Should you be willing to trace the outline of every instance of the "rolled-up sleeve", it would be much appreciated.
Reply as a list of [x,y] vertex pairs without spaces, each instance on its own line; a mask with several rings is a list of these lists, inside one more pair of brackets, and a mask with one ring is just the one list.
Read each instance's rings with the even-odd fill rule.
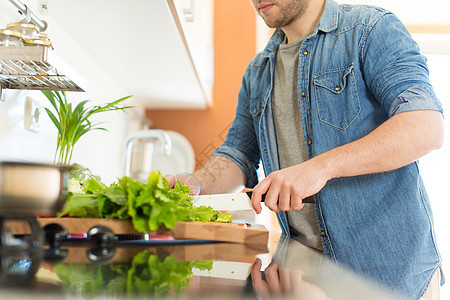
[[419,46],[413,39],[406,28],[394,14],[388,13],[379,19],[376,23],[372,25],[362,41],[361,56],[365,81],[375,98],[383,107],[390,117],[399,113],[416,110],[436,110],[442,112],[442,107],[435,94],[429,79],[429,73],[426,57],[420,53]]
[[406,90],[397,97],[392,104],[389,113],[390,118],[394,115],[405,112],[417,110],[434,110],[443,113],[443,109],[441,104],[435,95],[433,91],[428,91],[423,88],[416,86]]

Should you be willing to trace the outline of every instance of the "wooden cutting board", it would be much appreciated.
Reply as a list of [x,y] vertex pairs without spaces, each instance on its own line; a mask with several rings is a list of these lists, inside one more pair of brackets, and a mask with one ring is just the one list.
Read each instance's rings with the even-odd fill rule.
[[[149,232],[150,235],[165,235],[172,236],[176,239],[205,239],[236,243],[249,244],[247,245],[258,244],[267,245],[269,236],[269,232],[264,226],[260,225],[254,226],[254,225],[235,223],[194,222],[177,222],[174,229],[161,228],[155,231]],[[54,223],[62,225],[70,233],[87,233],[93,226],[101,225],[109,227],[115,234],[141,234],[134,229],[131,220],[118,220],[90,218],[37,218],[42,227],[48,224]],[[9,221],[7,227],[11,228],[13,234],[24,234],[29,232],[28,225],[23,222],[17,221]]]
[[[268,253],[268,249],[266,245],[249,245],[234,243],[209,243],[211,244],[191,245],[168,246],[148,247],[117,247],[112,258],[108,260],[108,263],[115,264],[131,263],[135,255],[143,251],[160,256],[162,258],[173,255],[176,261],[216,260],[227,261],[236,261],[249,263],[253,263],[257,255],[261,254]],[[64,247],[63,250],[67,251],[67,255],[62,262],[66,264],[73,263],[79,264],[86,263],[92,263],[89,259],[85,250],[78,247]]]

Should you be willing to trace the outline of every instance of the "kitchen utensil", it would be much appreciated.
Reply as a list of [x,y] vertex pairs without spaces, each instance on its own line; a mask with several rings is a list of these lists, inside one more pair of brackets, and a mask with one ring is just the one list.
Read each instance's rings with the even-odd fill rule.
[[0,215],[15,214],[25,215],[42,214],[53,214],[59,211],[64,203],[67,189],[68,173],[67,175],[68,166],[37,163],[16,162],[0,162]]
[[248,262],[224,261],[214,261],[213,265],[211,270],[205,270],[193,269],[193,274],[197,276],[203,276],[209,278],[218,278],[222,280],[241,280],[240,284],[245,284],[246,280],[250,275],[253,264]]
[[[252,210],[253,208],[251,204],[252,191],[249,191],[240,193],[220,194],[202,195],[194,196],[193,202],[194,206],[210,206],[216,210],[228,210],[232,211],[237,210]],[[303,203],[314,203],[313,197],[307,197],[309,198],[303,199]],[[265,198],[264,194],[261,201],[264,202]]]
[[32,39],[36,38],[38,33],[39,33],[39,27],[34,24],[26,22],[13,22],[15,23],[11,23],[7,24],[6,29],[11,30],[18,32],[22,34],[24,38],[28,39]]
[[51,42],[46,40],[40,39],[24,39],[24,46],[31,47],[44,47],[52,48],[53,50],[53,46]]
[[0,46],[3,47],[9,47],[13,46],[14,47],[18,47],[23,46],[23,38],[21,33],[14,31],[10,30],[0,29]]

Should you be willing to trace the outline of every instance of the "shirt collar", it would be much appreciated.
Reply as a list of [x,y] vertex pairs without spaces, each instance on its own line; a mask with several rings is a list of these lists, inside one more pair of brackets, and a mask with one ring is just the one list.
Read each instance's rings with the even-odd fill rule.
[[[316,35],[318,31],[329,32],[333,31],[337,28],[338,20],[338,13],[339,7],[338,3],[333,0],[326,0],[326,1],[323,13],[315,30],[309,37]],[[263,51],[263,55],[267,56],[274,50],[284,41],[285,35],[283,31],[279,28],[277,28]]]
[[325,32],[330,32],[336,29],[338,24],[338,15],[339,7],[338,3],[332,0],[327,0],[325,4],[324,10],[322,15],[316,28],[315,32],[316,34],[319,30]]

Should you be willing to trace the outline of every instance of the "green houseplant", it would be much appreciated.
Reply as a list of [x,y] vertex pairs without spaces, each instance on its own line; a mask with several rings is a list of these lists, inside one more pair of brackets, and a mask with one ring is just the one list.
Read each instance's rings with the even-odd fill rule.
[[119,104],[132,96],[124,97],[102,106],[97,105],[93,106],[87,106],[89,100],[82,101],[76,105],[72,105],[68,100],[65,91],[41,91],[50,102],[56,113],[53,113],[50,109],[45,108],[48,115],[58,130],[57,143],[54,159],[54,163],[65,164],[70,164],[74,147],[77,142],[83,135],[92,130],[101,130],[108,131],[106,128],[100,127],[101,122],[94,123],[89,119],[94,115],[103,112],[120,110],[123,111],[133,106],[119,106]]

